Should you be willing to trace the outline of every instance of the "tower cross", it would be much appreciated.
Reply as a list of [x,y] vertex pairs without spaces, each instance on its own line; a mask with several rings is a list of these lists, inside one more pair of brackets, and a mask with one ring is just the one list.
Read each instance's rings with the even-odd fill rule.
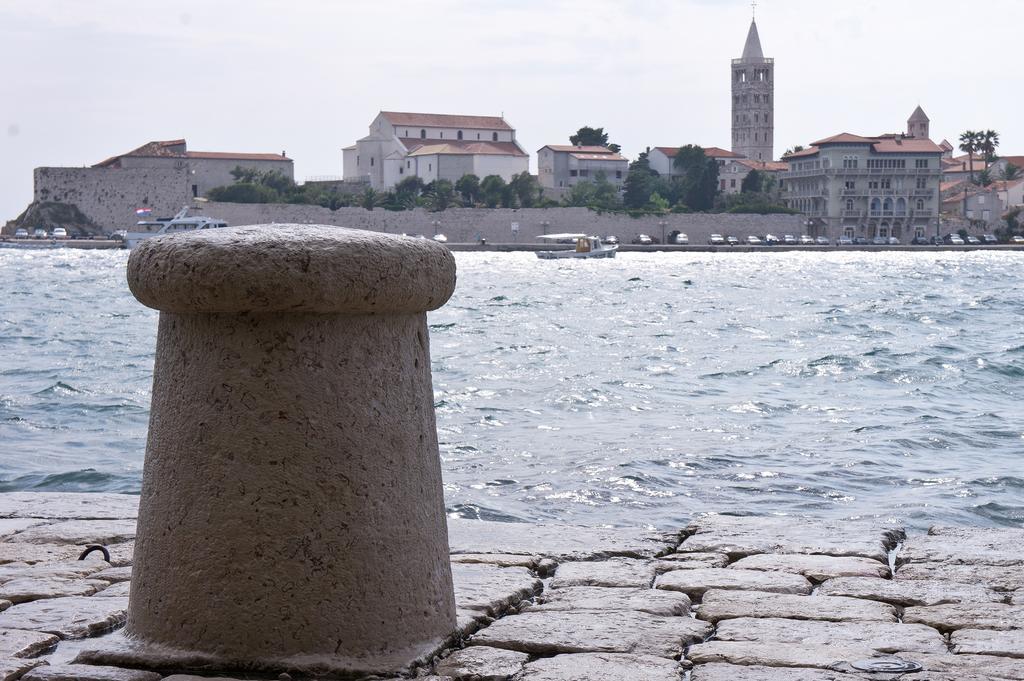
[[752,12],[752,18],[756,18],[756,12],[757,4],[756,0],[755,0],[751,2]]

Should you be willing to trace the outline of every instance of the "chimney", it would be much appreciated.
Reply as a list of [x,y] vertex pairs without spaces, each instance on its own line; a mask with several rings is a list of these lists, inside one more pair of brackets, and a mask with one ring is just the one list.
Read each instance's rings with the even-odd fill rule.
[[285,150],[282,150],[281,154],[282,158],[286,158],[286,154]]

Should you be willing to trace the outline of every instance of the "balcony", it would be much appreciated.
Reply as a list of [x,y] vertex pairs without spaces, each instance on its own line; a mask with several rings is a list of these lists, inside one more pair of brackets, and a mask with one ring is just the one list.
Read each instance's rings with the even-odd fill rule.
[[913,196],[918,197],[930,197],[934,195],[934,189],[915,189],[913,192]]

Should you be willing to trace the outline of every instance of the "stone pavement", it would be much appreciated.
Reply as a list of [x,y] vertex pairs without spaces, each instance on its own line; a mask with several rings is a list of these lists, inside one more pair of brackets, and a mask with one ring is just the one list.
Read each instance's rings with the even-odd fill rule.
[[[707,516],[676,533],[450,520],[449,531],[461,643],[457,649],[444,651],[415,674],[433,681],[849,681],[861,679],[917,679],[921,681],[1024,680],[1024,530],[936,527],[926,534],[906,535],[900,528],[858,523],[830,523],[783,518]],[[37,681],[194,681],[200,677],[81,664],[98,640],[121,636],[130,585],[136,497],[122,495],[0,493],[0,680]],[[94,552],[84,561],[75,560],[86,543],[103,543],[111,549],[111,565]],[[862,670],[870,664],[889,670],[883,673]]]

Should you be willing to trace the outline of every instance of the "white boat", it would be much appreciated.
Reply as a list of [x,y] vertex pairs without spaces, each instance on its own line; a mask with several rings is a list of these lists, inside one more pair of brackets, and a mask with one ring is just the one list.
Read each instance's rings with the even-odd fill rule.
[[582,234],[554,234],[537,237],[547,241],[575,244],[575,249],[569,250],[536,251],[537,257],[543,259],[599,258],[614,258],[618,247],[617,245],[604,244],[599,237]]
[[217,219],[201,216],[188,216],[189,209],[187,205],[172,218],[158,218],[154,220],[141,220],[131,229],[125,231],[122,238],[126,248],[132,249],[143,240],[154,236],[179,233],[201,229],[219,228],[228,226],[226,222]]

